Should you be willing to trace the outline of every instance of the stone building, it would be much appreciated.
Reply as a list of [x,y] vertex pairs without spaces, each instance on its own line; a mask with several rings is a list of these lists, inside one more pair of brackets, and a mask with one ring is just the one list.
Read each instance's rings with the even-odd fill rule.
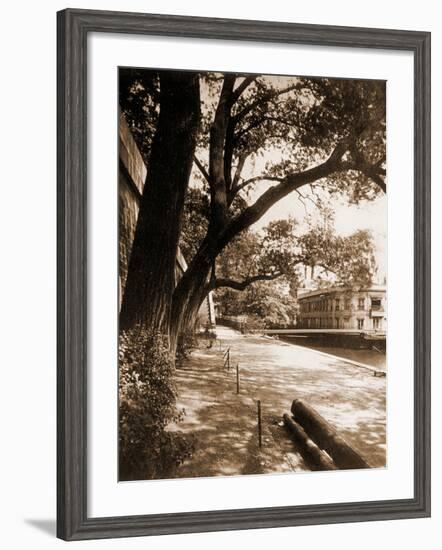
[[335,287],[316,290],[299,295],[298,300],[299,312],[298,310],[297,328],[314,329],[344,329],[365,332],[385,332],[387,327],[386,306],[386,286],[372,286],[367,288],[355,287]]
[[[119,127],[119,166],[118,175],[119,241],[119,300],[120,308],[125,286],[130,255],[138,216],[140,200],[142,195],[147,172],[143,159],[123,115],[121,113]],[[211,293],[199,310],[199,324],[204,327],[215,327],[215,312]],[[187,263],[180,250],[178,250],[175,273],[177,282],[187,267]]]

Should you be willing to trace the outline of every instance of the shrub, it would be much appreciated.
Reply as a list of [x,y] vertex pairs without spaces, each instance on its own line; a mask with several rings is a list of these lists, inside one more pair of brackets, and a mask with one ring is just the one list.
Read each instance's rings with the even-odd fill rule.
[[174,365],[169,352],[166,338],[161,334],[138,329],[120,333],[119,348],[119,460],[121,480],[138,479],[150,479],[167,476],[172,468],[190,454],[184,439],[177,434],[169,433],[164,429],[171,422],[181,420],[184,413],[176,411],[176,389],[173,379]]
[[197,339],[193,331],[190,330],[179,334],[177,343],[176,356],[178,363],[181,363],[184,359],[188,358],[191,352],[197,345]]
[[257,315],[247,315],[247,317],[246,322],[242,325],[241,332],[246,333],[253,330],[255,331],[258,330],[264,330],[266,324],[264,320],[260,317]]

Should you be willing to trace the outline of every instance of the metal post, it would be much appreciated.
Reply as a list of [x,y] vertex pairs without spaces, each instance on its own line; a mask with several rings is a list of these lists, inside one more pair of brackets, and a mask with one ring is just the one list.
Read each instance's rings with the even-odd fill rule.
[[240,392],[240,383],[239,370],[239,366],[237,363],[236,368],[236,376],[237,394],[241,393]]
[[261,449],[262,445],[262,430],[261,411],[261,402],[259,399],[257,402],[258,426],[258,434],[259,446]]
[[230,348],[227,348],[223,355],[224,359],[224,368],[230,369]]

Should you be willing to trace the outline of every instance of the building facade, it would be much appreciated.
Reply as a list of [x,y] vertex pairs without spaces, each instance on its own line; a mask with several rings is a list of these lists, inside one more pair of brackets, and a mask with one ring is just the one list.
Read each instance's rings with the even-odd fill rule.
[[386,332],[387,325],[386,300],[386,286],[372,286],[368,288],[354,287],[337,287],[321,289],[298,295],[298,309],[297,328],[314,329],[337,329],[367,332]]

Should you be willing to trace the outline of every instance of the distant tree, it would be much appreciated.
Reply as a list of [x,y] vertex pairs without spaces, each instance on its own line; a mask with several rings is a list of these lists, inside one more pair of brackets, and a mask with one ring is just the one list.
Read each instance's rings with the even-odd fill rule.
[[366,286],[371,284],[376,268],[373,239],[370,230],[359,230],[348,236],[336,236],[331,228],[319,228],[313,228],[307,233],[301,236],[298,241],[303,259],[302,263],[311,268],[319,267],[327,274],[334,274],[336,284],[357,285]]
[[246,316],[248,326],[274,326],[291,325],[294,321],[296,310],[296,299],[292,297],[288,291],[287,285],[281,280],[274,280],[272,281],[259,281],[255,282],[240,292],[227,287],[219,289],[216,294],[216,301],[219,307],[221,314],[229,316],[240,317]]
[[224,314],[231,315],[255,314],[276,325],[276,318],[287,324],[295,300],[296,290],[301,283],[298,266],[320,267],[327,276],[333,274],[333,279],[325,279],[324,284],[336,284],[365,285],[370,284],[376,267],[374,255],[374,243],[369,231],[358,231],[346,237],[336,235],[331,218],[325,223],[310,223],[309,227],[301,235],[297,234],[297,224],[291,219],[271,222],[260,235],[249,230],[244,232],[225,248],[217,262],[217,275],[208,280],[208,288],[217,291],[216,298]]
[[296,249],[295,221],[290,218],[286,220],[280,220],[271,222],[258,234],[249,230],[243,232],[234,239],[223,251],[218,258],[211,276],[207,282],[207,290],[213,290],[223,287],[227,287],[237,290],[243,290],[251,284],[257,281],[270,281],[284,276],[289,280],[294,274],[294,267],[301,261]]

